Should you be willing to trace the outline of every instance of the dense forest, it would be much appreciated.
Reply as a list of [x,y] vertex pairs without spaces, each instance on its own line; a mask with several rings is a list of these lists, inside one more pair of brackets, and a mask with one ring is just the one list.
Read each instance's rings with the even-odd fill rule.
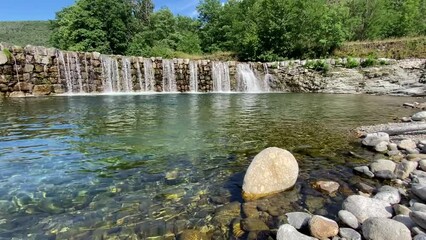
[[154,3],[150,0],[77,0],[75,4],[58,12],[56,18],[52,23],[53,33],[50,39],[54,46],[62,49],[82,51],[97,51],[110,54],[174,57],[178,53],[196,54],[232,51],[242,60],[254,60],[269,61],[286,58],[311,58],[326,57],[336,48],[346,41],[358,41],[402,37],[421,36],[426,35],[426,1],[422,0],[250,0],[229,0],[224,4],[219,0],[201,0],[197,8],[199,15],[197,19],[184,16],[175,16],[167,7],[154,12]]

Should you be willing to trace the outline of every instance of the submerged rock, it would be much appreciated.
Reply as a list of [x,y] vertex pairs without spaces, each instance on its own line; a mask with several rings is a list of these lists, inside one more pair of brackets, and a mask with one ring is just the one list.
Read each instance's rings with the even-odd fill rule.
[[419,112],[413,115],[411,118],[413,121],[421,121],[426,120],[426,111],[421,111],[423,112]]
[[272,147],[274,148],[268,148],[259,153],[253,160],[248,169],[244,178],[243,187],[243,198],[246,200],[253,200],[283,191],[293,187],[298,177],[299,169],[297,161],[291,153],[283,149]]
[[358,167],[355,167],[354,170],[355,171],[359,173],[363,174],[368,177],[372,178],[374,177],[374,173],[370,171],[371,170],[367,167],[369,166],[362,166]]
[[337,191],[338,191],[339,187],[340,187],[339,183],[332,181],[318,181],[314,183],[314,188],[318,189],[329,194],[331,194]]
[[208,238],[206,234],[196,230],[185,230],[179,235],[178,240],[207,240]]
[[312,217],[312,215],[304,212],[292,212],[286,214],[288,222],[290,225],[297,229],[301,229],[307,226],[308,226],[309,221]]
[[368,239],[399,240],[411,240],[411,233],[409,229],[403,224],[397,221],[389,219],[383,218],[370,218],[366,220],[362,226],[362,231],[364,238]]

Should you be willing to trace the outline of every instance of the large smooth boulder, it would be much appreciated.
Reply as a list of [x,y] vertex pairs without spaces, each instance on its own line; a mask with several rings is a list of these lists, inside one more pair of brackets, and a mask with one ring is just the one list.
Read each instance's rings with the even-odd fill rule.
[[5,53],[4,51],[0,51],[0,65],[3,65],[7,63],[8,61],[8,57]]
[[365,239],[378,240],[411,240],[411,233],[409,229],[403,224],[397,221],[391,219],[381,218],[369,218],[363,223],[362,228],[362,232]]
[[391,204],[396,204],[400,202],[401,200],[401,196],[398,189],[395,188],[390,186],[384,186],[380,188],[378,193],[374,196],[374,199],[377,199],[385,201]]
[[315,240],[315,238],[305,235],[299,232],[292,226],[288,224],[287,224],[280,226],[280,227],[277,233],[277,240]]
[[412,221],[424,229],[426,229],[426,213],[419,211],[414,211],[409,214],[411,215],[409,215]]
[[248,169],[244,178],[243,187],[243,197],[246,201],[253,200],[283,191],[293,187],[297,179],[299,171],[299,167],[297,162],[293,155],[289,152],[280,148],[272,147],[264,150],[257,155],[255,157]]
[[352,195],[347,198],[343,203],[342,209],[350,212],[357,218],[360,223],[362,223],[369,218],[375,217],[386,218],[392,218],[393,209],[390,203],[383,201],[384,200],[370,198],[358,195]]
[[426,111],[421,111],[423,112],[419,112],[413,115],[411,118],[413,121],[421,121],[426,120]]
[[324,216],[314,215],[309,222],[309,228],[312,236],[317,238],[320,239],[325,239],[327,238],[336,236],[339,232],[339,228],[338,224],[334,221],[330,219],[323,217]]
[[413,194],[421,199],[421,200],[426,201],[426,185],[417,184],[413,184],[411,190]]
[[367,134],[367,136],[363,139],[362,144],[365,146],[371,147],[375,147],[377,145],[382,142],[386,142],[389,143],[390,139],[389,135],[387,133],[381,132],[377,132],[379,133],[373,133]]

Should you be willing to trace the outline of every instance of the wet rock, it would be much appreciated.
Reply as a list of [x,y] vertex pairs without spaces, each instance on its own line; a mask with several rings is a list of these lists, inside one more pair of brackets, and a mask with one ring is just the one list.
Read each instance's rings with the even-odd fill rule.
[[350,212],[346,210],[341,210],[338,212],[338,216],[341,221],[346,225],[354,229],[358,229],[359,227],[359,223],[357,218]]
[[233,202],[216,209],[215,212],[214,216],[212,220],[213,222],[222,226],[227,226],[231,223],[232,219],[240,217],[240,213],[241,207],[239,202]]
[[408,216],[411,211],[408,207],[405,206],[400,204],[397,204],[393,206],[393,207],[395,214],[400,215]]
[[411,215],[409,215],[412,221],[424,229],[426,229],[426,213],[418,211],[414,211],[409,214]]
[[419,163],[420,169],[423,169],[421,170],[426,171],[426,160],[420,160]]
[[364,238],[368,239],[399,240],[411,240],[411,233],[409,229],[403,224],[394,220],[383,218],[370,218],[364,222],[362,226],[362,231]]
[[280,227],[277,233],[277,240],[315,240],[315,238],[305,235],[299,232],[292,226],[288,224],[287,224],[280,226]]
[[361,240],[361,234],[360,234],[356,231],[350,228],[340,228],[339,231],[339,235],[343,238],[347,240]]
[[392,173],[393,173],[396,167],[396,164],[392,161],[383,159],[379,159],[370,164],[370,168],[373,173],[375,174],[380,171],[389,171]]
[[426,120],[426,111],[421,111],[423,112],[419,112],[413,115],[411,118],[413,121],[421,121]]
[[414,140],[409,139],[405,139],[403,140],[398,144],[398,148],[404,150],[415,149],[417,147],[416,142],[412,141]]
[[356,184],[357,189],[362,192],[365,193],[369,194],[373,194],[374,193],[376,189],[373,187],[367,184],[360,182]]
[[387,218],[391,218],[393,210],[391,205],[387,202],[377,199],[370,198],[358,195],[354,195],[348,197],[343,203],[343,210],[346,210],[350,212],[357,218],[360,223],[362,223],[369,218],[376,217]]
[[206,234],[196,230],[185,230],[179,235],[178,240],[207,240],[209,239]]
[[381,142],[374,147],[375,151],[380,153],[384,153],[388,151],[388,142],[383,141]]
[[380,188],[378,193],[374,196],[374,199],[377,199],[382,200],[391,204],[396,204],[400,202],[401,200],[401,196],[398,189],[395,188],[390,186],[384,186]]
[[340,186],[339,183],[332,181],[318,181],[314,183],[314,188],[318,189],[329,194],[331,194],[337,192]]
[[15,92],[11,92],[9,96],[11,98],[22,98],[26,97],[26,94],[24,92],[20,91],[13,91]]
[[309,228],[312,236],[321,239],[332,237],[338,235],[339,231],[339,229],[338,224],[334,221],[330,219],[323,217],[324,216],[314,215],[309,222]]
[[33,87],[33,84],[25,82],[21,82],[17,83],[14,87],[13,90],[16,91],[31,92]]
[[307,227],[310,219],[312,218],[312,215],[304,212],[290,212],[292,213],[288,213],[284,214],[287,216],[288,223],[292,226],[297,229],[301,229]]
[[412,193],[421,199],[421,200],[426,201],[426,185],[414,184],[413,184],[411,189]]
[[390,140],[389,136],[387,133],[379,132],[377,133],[373,133],[367,134],[367,136],[363,139],[362,144],[365,146],[374,147],[380,143],[381,142],[387,142],[387,144]]
[[407,161],[408,160],[404,160],[400,163],[399,163],[395,171],[395,173],[396,177],[400,179],[404,179],[408,178],[413,171],[417,169],[418,164],[417,162]]
[[370,171],[370,169],[366,166],[362,166],[358,167],[355,167],[354,170],[355,171],[364,175],[368,177],[372,178],[374,177],[374,173]]
[[243,205],[242,209],[245,216],[249,218],[255,218],[259,217],[259,212],[257,208],[257,206],[255,202],[245,202],[247,203],[243,203]]
[[416,226],[416,225],[409,216],[403,215],[396,215],[396,216],[392,218],[394,220],[399,222],[403,224],[408,228],[410,229]]
[[275,148],[268,148],[259,153],[253,160],[248,169],[244,178],[243,187],[243,198],[246,200],[253,200],[280,192],[288,189],[294,186],[298,176],[299,169],[297,161],[291,153],[282,149],[273,147]]
[[50,85],[35,85],[33,89],[33,94],[36,96],[44,96],[48,95],[52,93],[52,86]]
[[410,117],[402,117],[401,120],[403,122],[411,122],[412,121]]
[[265,231],[269,230],[268,226],[262,221],[260,219],[254,218],[246,218],[241,221],[241,225],[242,229],[248,232],[257,231]]
[[407,157],[408,160],[411,161],[415,161],[417,162],[422,160],[426,160],[426,154],[408,154]]

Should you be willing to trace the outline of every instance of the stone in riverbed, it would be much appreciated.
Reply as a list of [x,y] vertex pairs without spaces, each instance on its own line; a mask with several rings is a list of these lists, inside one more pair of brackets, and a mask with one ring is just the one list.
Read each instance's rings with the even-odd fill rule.
[[288,224],[287,224],[280,226],[280,227],[277,233],[277,240],[316,240],[315,238],[305,235],[299,232],[292,226]]
[[363,174],[368,177],[372,178],[374,177],[374,173],[370,171],[370,169],[366,166],[361,166],[359,167],[355,167],[354,170],[355,171],[359,173]]
[[357,189],[362,192],[365,193],[369,194],[373,194],[376,189],[373,187],[369,185],[362,182],[360,182],[356,184]]
[[248,169],[244,178],[243,187],[243,197],[246,201],[253,200],[283,191],[293,187],[298,177],[299,169],[297,161],[291,153],[283,149],[272,147],[274,148],[268,148],[259,153],[253,160]]
[[395,188],[390,186],[384,186],[380,188],[378,193],[374,196],[374,199],[377,199],[385,201],[391,204],[396,204],[400,202],[401,200],[401,196],[398,189]]
[[426,240],[426,234],[420,234],[416,235],[413,239],[414,240]]
[[52,90],[52,86],[50,85],[35,85],[33,89],[33,94],[36,96],[45,96],[51,94]]
[[395,214],[400,215],[408,216],[411,211],[411,209],[409,209],[409,208],[405,206],[400,204],[397,204],[393,206],[393,207]]
[[412,211],[418,211],[426,213],[426,205],[421,203],[416,202],[416,204],[415,202],[411,208]]
[[382,179],[395,179],[396,177],[394,173],[390,171],[386,170],[382,170],[384,171],[379,171],[375,172],[375,177]]
[[375,160],[374,162],[370,164],[370,168],[373,173],[376,174],[376,172],[383,171],[389,171],[393,173],[396,167],[396,165],[393,161],[384,159],[378,159],[380,160]]
[[388,146],[388,150],[391,151],[398,151],[398,147],[396,143],[389,143]]
[[384,153],[388,151],[388,142],[383,141],[381,142],[374,147],[375,151],[380,153]]
[[411,220],[422,228],[425,229],[426,229],[426,213],[418,211],[415,211],[411,212],[409,216],[410,216]]
[[352,195],[347,198],[343,203],[342,209],[350,212],[357,218],[360,223],[362,223],[369,218],[375,217],[386,218],[391,218],[393,211],[391,204],[387,202],[378,199],[370,198],[358,195]]
[[426,201],[426,186],[424,185],[417,184],[413,184],[411,189],[412,193],[421,199],[421,200]]
[[420,160],[419,163],[420,169],[423,169],[421,170],[426,171],[426,160]]
[[332,181],[318,181],[314,183],[314,188],[315,188],[322,191],[327,193],[330,194],[334,193],[334,192],[338,191],[339,187],[340,187],[339,183]]
[[3,65],[7,63],[8,61],[8,57],[5,53],[4,51],[0,51],[0,65]]
[[416,226],[416,225],[409,216],[403,215],[396,215],[396,216],[392,218],[394,220],[400,222],[406,226],[406,227],[410,229]]
[[347,240],[361,240],[361,234],[360,234],[356,231],[350,228],[340,228],[339,233],[339,235],[343,238]]
[[255,231],[266,231],[270,229],[268,227],[264,222],[257,218],[247,218],[242,220],[241,221],[241,225],[242,229],[248,232]]
[[362,226],[362,232],[365,239],[375,239],[380,240],[378,239],[389,240],[411,240],[411,233],[409,229],[403,224],[397,221],[389,219],[383,218],[370,218],[366,220]]
[[323,217],[324,216],[314,215],[309,222],[309,228],[312,236],[317,238],[319,239],[323,239],[335,236],[339,233],[339,228],[338,224],[334,221],[330,219]]
[[405,139],[403,140],[398,144],[398,148],[403,150],[414,149],[418,146],[416,144],[413,140],[409,139]]
[[362,144],[365,146],[374,147],[377,145],[381,142],[385,142],[389,143],[390,139],[388,134],[383,132],[379,132],[377,133],[373,133],[367,134],[367,136],[363,139]]
[[179,236],[178,240],[207,240],[208,238],[206,234],[196,230],[184,230]]
[[396,177],[400,179],[404,179],[408,178],[413,171],[417,169],[418,164],[417,162],[407,161],[408,160],[403,160],[401,163],[400,162],[396,168],[395,173]]
[[292,226],[297,229],[301,229],[307,226],[308,226],[309,221],[312,217],[312,215],[304,212],[290,212],[292,213],[288,213],[284,214],[287,216],[288,223]]
[[338,216],[341,221],[348,226],[354,229],[360,228],[359,227],[359,223],[357,218],[350,212],[346,210],[341,210],[338,212]]
[[426,111],[421,111],[423,112],[419,112],[413,115],[411,118],[413,121],[421,121],[426,120]]

